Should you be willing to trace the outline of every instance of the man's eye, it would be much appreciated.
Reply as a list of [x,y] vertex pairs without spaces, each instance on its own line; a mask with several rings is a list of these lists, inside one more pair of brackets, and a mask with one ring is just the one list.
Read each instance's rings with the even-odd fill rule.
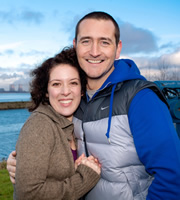
[[102,45],[109,45],[109,42],[106,41],[102,41]]

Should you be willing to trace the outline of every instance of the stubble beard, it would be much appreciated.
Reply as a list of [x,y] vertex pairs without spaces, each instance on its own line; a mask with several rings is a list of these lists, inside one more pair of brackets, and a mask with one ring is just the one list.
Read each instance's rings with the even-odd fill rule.
[[113,67],[113,63],[110,68],[104,72],[99,76],[93,77],[95,76],[89,76],[86,74],[88,79],[94,80],[98,80],[102,78],[107,74],[109,73],[109,70],[110,72]]

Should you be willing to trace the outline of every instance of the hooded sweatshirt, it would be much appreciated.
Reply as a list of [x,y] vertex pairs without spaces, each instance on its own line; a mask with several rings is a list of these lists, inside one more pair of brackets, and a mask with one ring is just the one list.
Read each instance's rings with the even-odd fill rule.
[[115,69],[107,79],[99,90],[95,93],[91,99],[82,99],[81,104],[74,117],[75,127],[75,134],[78,141],[78,149],[79,153],[85,152],[98,158],[102,166],[101,178],[97,185],[86,195],[86,200],[107,200],[111,199],[116,200],[145,200],[143,199],[152,200],[176,200],[180,199],[180,142],[174,127],[172,120],[166,101],[160,91],[154,83],[145,80],[132,60],[125,59],[121,59],[114,62]]

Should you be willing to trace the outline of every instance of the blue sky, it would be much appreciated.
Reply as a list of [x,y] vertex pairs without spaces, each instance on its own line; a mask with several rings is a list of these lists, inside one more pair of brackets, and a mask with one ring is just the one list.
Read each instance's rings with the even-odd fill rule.
[[158,73],[158,64],[165,63],[177,71],[180,69],[180,6],[180,0],[126,0],[93,0],[89,1],[81,0],[69,0],[65,1],[57,0],[0,0],[0,88],[9,89],[9,84],[23,84],[25,88],[28,84],[29,78],[29,72],[37,65],[47,58],[56,54],[65,46],[72,45],[74,34],[75,25],[80,18],[89,12],[94,11],[105,11],[112,15],[117,21],[120,27],[123,47],[120,58],[130,58],[134,60],[140,69],[143,75],[149,76],[149,73],[154,74]]

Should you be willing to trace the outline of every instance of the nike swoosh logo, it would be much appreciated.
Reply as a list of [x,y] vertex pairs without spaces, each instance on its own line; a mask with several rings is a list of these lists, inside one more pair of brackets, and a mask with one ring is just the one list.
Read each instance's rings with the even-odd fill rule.
[[101,110],[104,110],[110,107],[108,106],[104,107],[101,107]]

